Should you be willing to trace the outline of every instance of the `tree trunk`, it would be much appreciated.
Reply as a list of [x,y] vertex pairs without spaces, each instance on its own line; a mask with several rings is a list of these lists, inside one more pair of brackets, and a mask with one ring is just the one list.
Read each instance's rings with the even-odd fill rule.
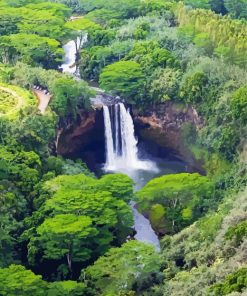
[[67,261],[70,272],[72,272],[72,267],[71,254],[69,253],[65,256],[67,257]]

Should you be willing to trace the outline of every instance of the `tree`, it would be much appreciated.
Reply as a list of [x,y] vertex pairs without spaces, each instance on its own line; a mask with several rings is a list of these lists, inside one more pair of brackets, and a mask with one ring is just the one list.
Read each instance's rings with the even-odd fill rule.
[[103,26],[106,25],[113,26],[116,24],[118,25],[121,21],[121,12],[119,11],[114,11],[102,8],[103,9],[96,9],[90,12],[86,15],[86,18],[99,24]]
[[71,116],[72,118],[76,118],[77,110],[81,108],[85,108],[89,107],[89,100],[90,96],[94,94],[94,92],[90,90],[87,83],[82,80],[81,81],[77,81],[70,77],[65,76],[55,80],[50,87],[50,90],[53,95],[53,99],[51,103],[51,108],[61,117]]
[[247,19],[247,1],[245,0],[225,0],[224,3],[226,8],[232,17],[241,19]]
[[15,147],[17,152],[12,152],[13,147],[0,146],[1,158],[2,164],[6,164],[2,168],[3,180],[5,178],[14,183],[14,184],[22,194],[26,194],[25,195],[28,200],[28,195],[33,191],[34,187],[39,181],[40,169],[40,165],[41,165],[39,156],[34,152],[27,152],[20,149],[22,147]]
[[32,65],[36,65],[43,64],[44,67],[51,68],[55,68],[61,63],[62,59],[63,51],[60,47],[60,43],[54,39],[39,36],[34,34],[29,34],[22,33],[18,34],[13,34],[8,36],[4,36],[0,37],[0,58],[3,63],[8,63],[15,64],[19,60],[27,63]]
[[158,42],[156,41],[151,41],[147,40],[149,41],[140,41],[136,43],[135,43],[133,48],[128,54],[125,59],[132,60],[139,63],[141,66],[146,75],[149,75],[150,71],[154,71],[156,67],[176,67],[178,66],[178,62],[175,57],[171,52],[164,48],[161,48]]
[[121,61],[105,67],[100,75],[100,86],[104,89],[118,95],[122,96],[127,99],[128,102],[133,102],[137,103],[141,98],[142,93],[145,86],[145,78],[143,73],[139,64],[133,61]]
[[114,198],[120,198],[120,199],[125,201],[126,202],[130,202],[130,201],[133,197],[133,184],[134,184],[133,180],[128,177],[127,175],[121,174],[108,174],[103,176],[102,176],[98,182],[98,186],[99,190],[111,192],[111,193]]
[[208,83],[208,79],[204,72],[197,72],[185,78],[185,79],[182,83],[180,90],[180,96],[188,103],[199,103],[203,101],[207,97],[208,91],[208,87],[207,89]]
[[[198,33],[199,35],[199,46],[203,45],[203,41],[206,45],[207,48],[209,45],[214,49],[226,47],[224,52],[226,60],[230,62],[238,65],[242,67],[246,67],[246,45],[245,38],[242,37],[246,35],[247,30],[246,26],[243,22],[236,20],[231,19],[229,16],[223,16],[216,14],[210,10],[198,9],[189,10],[184,7],[180,5],[177,12],[178,18],[180,25],[183,29],[187,28],[192,33],[193,39]],[[202,33],[204,35],[200,35]]]
[[24,148],[29,151],[33,150],[34,151],[42,155],[47,155],[49,152],[48,144],[55,138],[55,128],[57,121],[56,115],[52,112],[48,112],[44,115],[40,114],[36,107],[28,107],[22,110],[21,110],[17,119],[12,126],[12,134],[19,143],[21,143]]
[[225,277],[224,281],[221,282],[214,285],[210,288],[210,292],[212,292],[214,296],[222,296],[231,294],[233,292],[240,292],[244,291],[247,286],[247,268],[243,267]]
[[[9,180],[13,178],[10,174],[11,168],[9,164],[7,159],[1,156],[0,161],[0,267],[4,267],[15,261],[19,257],[15,250],[17,239],[18,233],[21,227],[21,220],[27,213],[27,203],[24,197],[15,185],[14,183]],[[0,149],[2,154],[4,152]]]
[[[60,235],[55,233],[56,229],[55,225],[62,223],[62,218],[57,221],[54,225],[54,230],[51,232],[52,225],[56,217],[61,215],[65,218],[66,215],[72,215],[72,227],[74,222],[75,217],[80,218],[81,216],[89,218],[92,223],[94,231],[90,232],[88,239],[84,239],[86,248],[91,251],[87,253],[88,259],[96,258],[106,252],[112,245],[117,246],[121,244],[131,232],[131,228],[133,224],[133,220],[131,208],[124,200],[128,201],[133,194],[132,181],[126,176],[121,175],[117,176],[111,175],[105,179],[104,177],[100,180],[81,174],[75,175],[65,175],[59,176],[46,182],[40,191],[41,195],[34,200],[35,205],[39,206],[38,210],[30,218],[26,219],[26,229],[22,236],[23,240],[31,240],[28,244],[28,252],[29,261],[33,264],[37,260],[38,246],[40,242],[45,250],[50,246],[56,251],[50,250],[46,251],[39,258],[45,258],[62,259],[64,255],[64,250],[69,248],[59,242],[70,236],[67,232]],[[80,251],[76,250],[76,254],[69,257],[78,262],[84,262],[85,258],[75,255]],[[76,242],[77,234],[73,234],[73,238],[75,247],[83,247],[83,242]],[[46,231],[50,231],[52,236],[47,235],[47,241],[45,241]],[[65,225],[61,225],[60,229],[66,229]],[[58,239],[60,241],[56,241],[56,234]],[[42,240],[39,239],[42,235]],[[53,240],[54,244],[50,241]]]
[[217,13],[222,13],[220,14],[225,15],[227,12],[227,10],[225,6],[225,0],[210,0],[209,2],[212,10],[216,12]]
[[154,73],[150,84],[149,93],[151,97],[153,102],[163,102],[169,100],[176,100],[178,97],[179,81],[181,77],[181,71],[170,68],[164,68],[166,69],[158,68]]
[[43,210],[49,212],[54,215],[62,213],[71,213],[89,216],[93,220],[95,224],[101,227],[108,239],[104,242],[100,242],[103,251],[113,239],[113,234],[116,235],[116,239],[121,242],[128,235],[130,228],[133,224],[132,215],[130,208],[124,201],[129,201],[133,194],[133,183],[129,177],[119,174],[105,176],[98,180],[81,174],[77,175],[69,176],[60,176],[46,183],[50,191],[54,186],[58,186],[55,195],[53,192],[53,197],[45,202]]
[[46,292],[47,290],[47,283],[42,280],[41,276],[34,274],[31,270],[26,270],[23,266],[19,265],[11,265],[7,268],[0,269],[0,295],[17,296],[15,295],[22,296],[30,295],[41,296],[47,296]]
[[0,268],[0,295],[17,296],[25,296],[31,294],[37,296],[72,296],[87,295],[92,295],[89,289],[82,283],[78,283],[74,281],[57,281],[52,283],[48,283],[42,280],[41,276],[35,274],[30,270],[25,269],[25,267],[20,265],[11,265],[7,268]]
[[233,237],[237,245],[240,245],[247,236],[247,220],[241,222],[236,225],[230,227],[227,231],[225,235],[226,239],[229,240],[233,239]]
[[160,263],[160,259],[153,246],[136,241],[129,241],[121,246],[120,248],[112,248],[104,256],[99,258],[93,265],[82,271],[82,278],[86,278],[87,281],[99,291],[100,295],[115,295],[118,293],[125,293],[133,290],[139,292],[148,285],[150,286],[157,282],[159,277]]
[[207,211],[209,206],[209,202],[213,197],[213,183],[206,177],[202,176],[197,173],[192,174],[184,173],[179,174],[165,175],[154,179],[150,181],[137,193],[139,208],[142,212],[149,213],[152,217],[151,222],[156,220],[155,213],[158,215],[157,219],[161,222],[163,218],[163,224],[157,226],[157,222],[152,225],[157,231],[166,229],[165,232],[175,232],[179,230],[183,227],[193,222],[197,218]]
[[107,46],[94,46],[89,48],[82,51],[79,65],[80,69],[80,73],[84,78],[97,80],[102,69],[109,64],[119,61],[132,49],[133,45],[133,41],[128,40],[126,41],[118,41],[114,42]]
[[[3,30],[7,33],[5,35],[13,34],[18,33],[26,33],[35,34],[46,37],[58,39],[62,39],[66,35],[67,31],[64,26],[65,20],[70,14],[70,9],[62,4],[54,3],[50,3],[46,3],[30,4],[24,7],[12,8],[14,7],[6,7],[3,9],[0,8],[0,22],[3,26]],[[5,22],[6,15],[8,16],[10,21],[7,25]]]
[[72,271],[72,262],[82,261],[82,262],[90,258],[91,252],[90,247],[90,239],[98,233],[98,232],[92,224],[92,220],[86,216],[78,216],[71,214],[60,214],[62,215],[57,215],[52,218],[48,218],[37,228],[38,240],[40,244],[44,251],[44,258],[53,259],[62,259],[66,256],[67,263],[70,271]]
[[209,1],[210,0],[185,0],[185,4],[190,6],[194,8],[199,8],[206,9],[210,8]]
[[21,18],[21,17],[17,15],[12,15],[10,12],[9,14],[7,9],[5,9],[4,13],[0,13],[0,36],[13,34],[18,33],[19,29],[18,28],[18,23],[20,22]]
[[233,94],[231,102],[231,109],[233,113],[234,118],[237,120],[239,120],[244,126],[247,122],[247,85],[240,88]]
[[84,295],[93,296],[90,291],[86,286],[84,283],[77,283],[76,281],[72,281],[68,280],[70,281],[57,281],[49,284],[49,288],[47,292],[47,296],[79,296]]

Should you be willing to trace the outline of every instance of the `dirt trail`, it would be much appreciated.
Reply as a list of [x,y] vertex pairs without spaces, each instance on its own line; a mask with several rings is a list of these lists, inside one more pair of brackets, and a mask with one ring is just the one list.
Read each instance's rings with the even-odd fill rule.
[[51,98],[51,95],[50,94],[46,94],[41,90],[33,90],[34,93],[38,99],[39,103],[38,108],[42,114],[44,114],[47,108]]

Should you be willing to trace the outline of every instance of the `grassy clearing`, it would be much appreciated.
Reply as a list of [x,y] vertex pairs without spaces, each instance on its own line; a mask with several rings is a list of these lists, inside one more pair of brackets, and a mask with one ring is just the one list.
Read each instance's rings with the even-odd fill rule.
[[35,97],[29,92],[19,87],[14,86],[0,83],[0,116],[2,116],[15,117],[21,109],[29,105],[33,105],[37,102],[36,101]]

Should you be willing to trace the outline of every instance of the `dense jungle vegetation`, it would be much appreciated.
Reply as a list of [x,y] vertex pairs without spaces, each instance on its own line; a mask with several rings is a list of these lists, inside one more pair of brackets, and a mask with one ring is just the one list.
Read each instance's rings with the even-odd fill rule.
[[[241,0],[113,0],[0,0],[0,295],[7,296],[119,295],[124,296],[145,295],[162,296],[247,295],[247,48],[247,0]],[[153,179],[137,192],[133,192],[133,181],[127,176],[120,174],[110,174],[97,178],[81,160],[65,159],[55,154],[56,135],[59,128],[76,120],[79,109],[91,110],[90,98],[95,94],[86,81],[97,81],[101,88],[123,98],[142,112],[170,102],[178,108],[189,105],[195,109],[203,122],[199,128],[187,122],[183,126],[181,136],[186,147],[203,166],[205,175],[187,173],[166,175]],[[126,238],[132,235],[133,216],[129,203],[131,199],[139,203],[139,210],[148,215],[154,229],[161,239],[161,253],[156,252],[153,246]],[[87,32],[89,38],[77,55],[77,62],[82,81],[60,71],[64,53],[62,45],[70,40],[83,37]],[[35,84],[52,93],[52,99],[44,115],[37,108],[37,99],[31,90]],[[81,16],[71,21],[71,15]]]

